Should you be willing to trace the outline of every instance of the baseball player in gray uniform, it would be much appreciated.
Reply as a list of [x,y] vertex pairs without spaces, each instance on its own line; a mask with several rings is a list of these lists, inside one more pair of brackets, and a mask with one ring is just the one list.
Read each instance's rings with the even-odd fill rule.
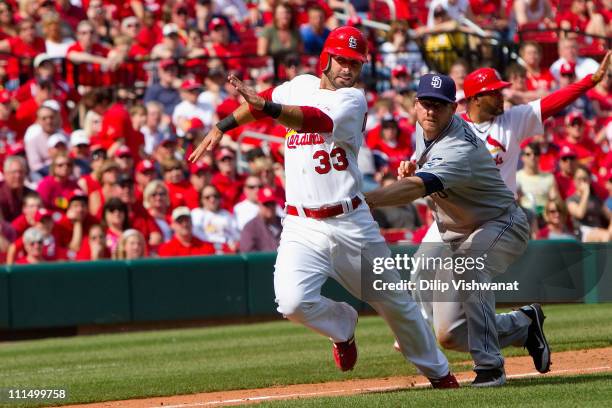
[[433,325],[438,339],[443,347],[459,351],[469,351],[475,363],[476,378],[471,385],[481,387],[505,384],[504,360],[499,349],[511,345],[522,346],[531,344],[530,353],[539,364],[550,358],[542,327],[542,318],[529,306],[510,313],[496,315],[494,291],[487,288],[495,276],[503,273],[525,250],[529,237],[529,226],[524,212],[517,206],[513,195],[506,186],[485,145],[461,118],[454,115],[456,86],[446,75],[428,74],[421,78],[417,94],[416,110],[418,123],[417,134],[416,163],[402,163],[399,181],[389,186],[366,193],[365,198],[370,208],[405,204],[425,195],[431,200],[435,219],[447,253],[454,259],[465,258],[480,259],[480,267],[464,268],[436,268],[435,281],[443,283],[471,283],[477,290],[433,291]]

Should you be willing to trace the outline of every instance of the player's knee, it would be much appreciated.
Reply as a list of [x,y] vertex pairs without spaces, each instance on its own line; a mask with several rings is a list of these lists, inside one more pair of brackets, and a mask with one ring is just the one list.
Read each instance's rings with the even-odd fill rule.
[[451,330],[436,330],[436,336],[437,340],[442,348],[450,350],[456,350],[460,348],[457,338],[456,334]]
[[309,304],[298,299],[295,300],[291,300],[279,301],[277,310],[282,314],[288,319],[294,321],[302,321],[306,313],[309,308]]

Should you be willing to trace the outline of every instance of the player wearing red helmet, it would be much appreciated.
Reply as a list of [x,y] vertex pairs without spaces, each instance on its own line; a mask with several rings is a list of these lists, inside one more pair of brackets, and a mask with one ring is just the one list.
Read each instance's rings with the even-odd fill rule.
[[[332,340],[335,364],[343,371],[352,370],[357,360],[355,333],[358,314],[354,308],[343,302],[336,302],[321,295],[321,286],[331,276],[354,295],[363,299],[367,292],[362,294],[362,269],[374,264],[375,260],[391,256],[361,192],[361,174],[357,165],[357,156],[363,139],[367,107],[364,92],[354,87],[367,56],[367,45],[360,31],[352,27],[340,27],[331,32],[324,45],[320,63],[322,76],[299,75],[277,87],[259,94],[232,75],[227,79],[245,99],[245,103],[214,127],[189,158],[196,162],[204,152],[215,147],[225,131],[267,115],[289,128],[285,139],[286,213],[275,267],[274,284],[278,311],[290,320],[299,323]],[[436,345],[435,339],[409,294],[404,291],[386,291],[366,300],[384,317],[399,341],[405,358],[415,364],[421,372],[429,378],[434,388],[456,388],[459,384],[449,371],[448,362]],[[400,284],[401,278],[397,269],[386,269],[384,275],[375,275],[384,282]]]

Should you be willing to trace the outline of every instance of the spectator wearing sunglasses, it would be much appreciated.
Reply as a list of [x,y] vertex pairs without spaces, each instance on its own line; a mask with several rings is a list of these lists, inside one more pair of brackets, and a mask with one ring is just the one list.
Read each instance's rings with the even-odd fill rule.
[[576,240],[576,237],[568,227],[569,221],[567,209],[564,201],[558,198],[556,199],[548,200],[546,203],[543,215],[546,224],[538,231],[536,238],[539,239],[551,239]]
[[517,172],[517,185],[520,198],[519,202],[522,207],[533,211],[540,216],[542,215],[546,204],[549,198],[553,198],[558,196],[558,191],[554,177],[552,173],[544,172],[540,172],[538,163],[540,155],[540,149],[539,144],[533,142],[524,147],[521,157],[523,168]]
[[207,186],[202,190],[201,197],[201,207],[192,210],[193,232],[198,239],[216,244],[219,250],[225,246],[231,251],[235,251],[240,238],[240,234],[235,217],[228,211],[221,207],[221,196],[218,190],[213,186]]

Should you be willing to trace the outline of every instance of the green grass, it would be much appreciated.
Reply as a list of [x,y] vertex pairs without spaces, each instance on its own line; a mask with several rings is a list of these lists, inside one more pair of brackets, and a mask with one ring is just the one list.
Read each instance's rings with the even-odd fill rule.
[[612,374],[594,374],[568,377],[541,377],[510,380],[505,387],[484,389],[476,389],[465,387],[455,390],[436,390],[426,389],[373,393],[344,397],[314,398],[264,403],[256,406],[277,408],[282,407],[300,408],[321,407],[398,407],[403,406],[431,408],[437,406],[488,407],[553,407],[557,408],[570,407],[597,407],[610,406],[612,399]]
[[[382,320],[377,317],[362,317],[359,322],[357,336],[360,349],[360,359],[355,370],[347,374],[338,371],[332,361],[330,344],[328,340],[299,326],[285,321],[206,328],[89,336],[8,343],[0,344],[0,387],[63,387],[68,389],[70,398],[66,403],[88,402],[235,389],[254,388],[285,384],[308,383],[355,378],[368,378],[415,374],[413,366],[405,362],[400,354],[392,350],[393,338]],[[547,336],[554,351],[612,346],[612,304],[596,305],[558,305],[545,307]],[[470,359],[468,354],[450,352],[448,356],[455,371],[470,370],[470,364],[456,364]],[[510,348],[504,351],[505,356],[526,355],[525,351],[519,348]]]

